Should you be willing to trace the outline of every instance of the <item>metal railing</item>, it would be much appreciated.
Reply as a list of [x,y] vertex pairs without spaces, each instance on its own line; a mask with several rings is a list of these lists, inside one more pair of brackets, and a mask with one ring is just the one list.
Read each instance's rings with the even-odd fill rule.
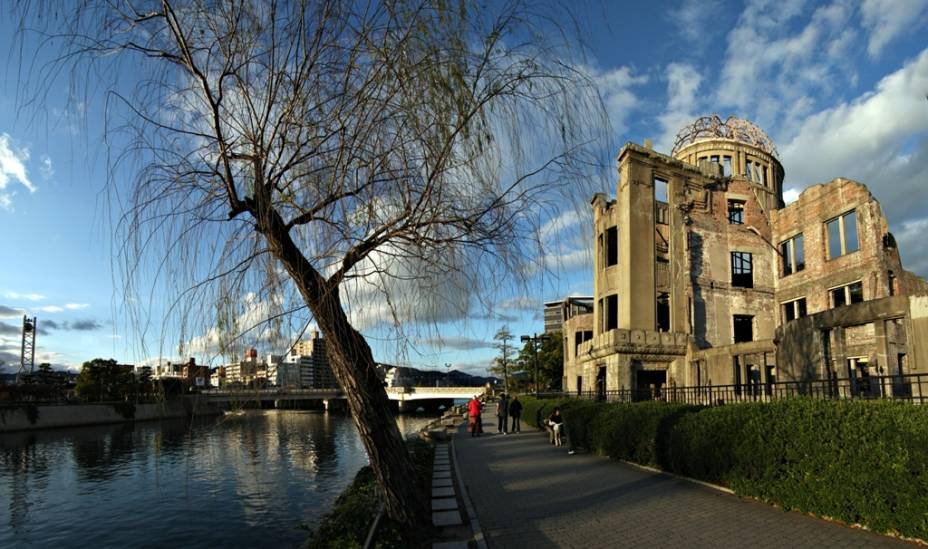
[[611,402],[629,402],[656,401],[700,405],[718,405],[740,402],[762,402],[797,397],[824,399],[890,399],[922,404],[928,403],[928,374],[911,374],[907,375],[869,376],[854,378],[837,378],[765,383],[759,382],[725,385],[685,386],[664,386],[641,389],[629,389],[597,391],[537,393],[537,398],[573,398]]

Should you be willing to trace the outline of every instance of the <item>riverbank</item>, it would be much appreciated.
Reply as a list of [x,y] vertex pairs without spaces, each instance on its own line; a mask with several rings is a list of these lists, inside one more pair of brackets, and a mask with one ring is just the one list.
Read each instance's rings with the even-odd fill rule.
[[196,415],[215,415],[223,413],[220,409],[206,405],[194,396],[156,403],[117,403],[49,405],[22,404],[14,406],[0,406],[0,433],[26,430],[97,425],[169,419],[185,418]]
[[[371,543],[376,547],[393,548],[432,547],[435,543],[446,542],[469,536],[469,530],[458,522],[443,528],[436,522],[431,532],[410,532],[405,530],[384,515],[379,490],[371,468],[367,465],[357,474],[352,484],[339,496],[334,505],[304,544],[304,549],[321,549],[329,547],[366,547]],[[417,481],[423,498],[429,498],[433,491],[433,483],[436,479],[431,476],[437,443],[443,448],[442,458],[447,462],[447,441],[466,419],[464,406],[454,406],[440,417],[429,422],[413,436],[407,435],[407,446],[419,477]],[[443,487],[451,483],[450,472],[440,480]],[[468,535],[462,534],[462,529],[467,531]]]

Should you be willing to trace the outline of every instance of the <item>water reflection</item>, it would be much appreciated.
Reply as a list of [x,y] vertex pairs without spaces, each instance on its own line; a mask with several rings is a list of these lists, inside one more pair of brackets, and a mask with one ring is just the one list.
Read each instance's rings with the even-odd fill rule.
[[[207,418],[191,423],[181,420],[3,434],[0,439],[0,547],[72,547],[137,546],[232,547],[300,544],[307,534],[297,526],[315,524],[367,459],[351,419],[344,415],[291,411],[285,412],[251,412],[237,417]],[[399,425],[406,433],[424,425],[425,419],[404,417]]]

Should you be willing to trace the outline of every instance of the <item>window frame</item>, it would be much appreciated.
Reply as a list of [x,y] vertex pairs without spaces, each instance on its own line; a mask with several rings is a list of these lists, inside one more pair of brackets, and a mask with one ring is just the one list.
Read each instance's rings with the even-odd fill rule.
[[[619,314],[618,307],[618,294],[613,293],[606,296],[603,300],[604,304],[603,317],[603,332],[607,332],[618,328],[618,318]],[[610,316],[610,304],[615,303],[614,313],[614,317]],[[615,323],[609,323],[612,319]]]
[[[744,251],[731,251],[730,254],[731,283],[732,287],[747,288],[753,288],[753,253]],[[747,272],[743,271],[747,265]],[[742,272],[735,272],[739,270]]]
[[[833,309],[844,306],[852,305],[866,301],[863,288],[862,279],[851,282],[830,288],[829,287],[828,293],[830,308]],[[860,299],[856,301],[853,300],[851,289],[855,285],[860,287]],[[841,290],[842,297],[844,302],[840,304],[836,304],[835,296],[838,290]]]
[[[800,232],[787,239],[780,242],[780,247],[779,251],[781,262],[780,276],[781,278],[795,274],[804,270],[806,265],[805,256],[804,234]],[[802,239],[802,262],[797,261],[796,244],[797,239]],[[789,272],[787,272],[787,262],[789,262]]]
[[[808,316],[807,301],[806,297],[802,296],[781,303],[782,324],[807,316]],[[787,311],[792,311],[793,318],[788,318]],[[802,306],[800,309],[800,302]]]
[[[755,315],[739,314],[732,314],[732,340],[734,344],[742,343],[746,343],[754,341],[754,323]],[[738,319],[746,320],[750,327],[750,339],[739,341],[737,328],[739,324]]]
[[[827,244],[826,249],[828,253],[828,260],[833,260],[856,252],[860,250],[859,220],[856,208],[829,219],[824,222]],[[849,249],[846,224],[845,219],[852,215],[854,216],[854,234],[855,238],[854,249]],[[832,255],[832,237],[830,227],[831,223],[836,223],[838,228],[839,252],[837,255]]]
[[[745,210],[746,202],[745,200],[733,199],[727,199],[728,209],[728,223],[731,225],[744,225]],[[739,220],[733,220],[733,213],[738,213]],[[740,206],[740,208],[733,208],[733,206]]]
[[610,226],[604,232],[604,263],[606,268],[618,265],[618,233],[617,226]]

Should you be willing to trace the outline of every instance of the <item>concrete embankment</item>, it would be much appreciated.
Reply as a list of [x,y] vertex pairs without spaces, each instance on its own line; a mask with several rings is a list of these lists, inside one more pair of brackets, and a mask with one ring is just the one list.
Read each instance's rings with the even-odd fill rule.
[[21,430],[79,426],[188,417],[192,415],[214,415],[222,411],[197,402],[193,397],[159,403],[138,403],[51,405],[25,405],[13,407],[0,407],[0,433]]

